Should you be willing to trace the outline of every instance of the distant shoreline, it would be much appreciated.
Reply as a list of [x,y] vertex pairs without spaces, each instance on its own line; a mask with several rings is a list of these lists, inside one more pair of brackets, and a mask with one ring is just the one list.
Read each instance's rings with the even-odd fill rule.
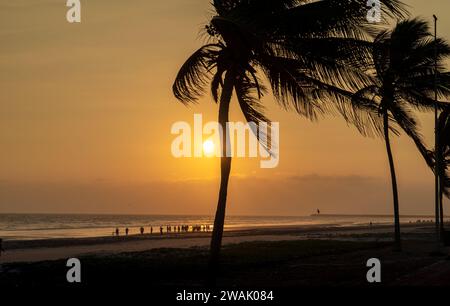
[[[322,214],[312,214],[308,216],[313,217],[364,217],[383,218],[387,218],[394,217],[394,215],[373,214],[364,215],[354,214],[326,214],[320,213]],[[434,220],[435,216],[433,215],[401,215],[400,218],[433,218]],[[449,218],[450,216],[445,215],[444,218]]]
[[[26,216],[24,215],[46,216],[44,215],[55,216],[113,216],[146,217],[146,216],[151,217],[212,217],[212,215],[206,214],[131,214],[109,213],[61,213],[33,212],[29,213],[17,212],[0,212],[0,216],[13,215]],[[314,214],[296,215],[261,215],[239,214],[230,214],[226,217],[240,217],[263,218],[268,218],[272,217],[277,218],[298,218],[315,216],[332,217],[372,217],[385,218],[394,217],[394,215],[388,214],[349,214],[345,213],[341,214],[337,213],[329,213],[331,214],[324,213],[318,214],[312,213]],[[411,215],[400,215],[400,218],[434,218],[434,215],[419,214],[417,215],[413,214]],[[445,218],[450,218],[450,215],[445,215]]]
[[[202,232],[207,225],[213,226],[213,218],[209,216],[173,216],[145,215],[139,216],[112,215],[0,215],[0,237],[5,241],[66,239],[77,238],[112,238],[118,228],[120,236],[124,234],[127,227],[130,235],[139,234],[142,227],[146,235],[153,229],[153,234],[159,234],[161,225],[165,236],[170,226],[172,235],[178,232],[178,227],[189,226],[189,232],[194,227],[200,227]],[[276,217],[250,216],[244,217],[228,216],[225,223],[225,231],[254,230],[269,228],[292,227],[302,228],[329,227],[367,226],[371,224],[376,225],[393,225],[393,217],[381,215],[340,215],[323,214],[314,216],[293,217]],[[403,224],[430,222],[435,218],[422,216],[405,216],[400,219]],[[184,230],[182,234],[186,234]]]

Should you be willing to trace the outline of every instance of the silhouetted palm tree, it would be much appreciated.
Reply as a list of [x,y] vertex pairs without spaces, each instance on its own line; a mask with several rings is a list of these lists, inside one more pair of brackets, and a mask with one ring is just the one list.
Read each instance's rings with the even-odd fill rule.
[[383,117],[384,136],[389,163],[392,183],[395,223],[395,238],[396,248],[401,250],[399,202],[395,169],[390,140],[390,131],[398,135],[397,129],[393,128],[393,124],[398,125],[413,141],[429,165],[433,164],[430,153],[423,143],[421,135],[418,129],[418,122],[412,111],[413,109],[424,110],[432,110],[434,106],[434,70],[435,48],[437,44],[438,70],[441,75],[438,91],[440,96],[450,96],[450,91],[448,75],[443,73],[444,69],[443,59],[450,54],[450,47],[440,38],[435,45],[427,23],[418,19],[400,21],[392,31],[382,31],[375,39],[373,49],[374,72],[376,79],[375,83],[357,92],[354,96],[354,102],[359,100],[370,101],[379,105],[379,114]]
[[[231,158],[226,156],[229,135],[226,129],[231,98],[235,89],[240,107],[247,121],[258,123],[268,121],[264,115],[260,99],[266,91],[258,76],[263,73],[271,85],[272,92],[278,102],[287,109],[293,108],[300,114],[310,119],[315,119],[318,115],[334,108],[344,114],[349,121],[359,118],[354,122],[363,133],[370,133],[372,127],[361,120],[362,116],[355,116],[361,110],[348,103],[348,91],[356,90],[369,82],[369,78],[357,68],[368,58],[368,44],[358,40],[365,34],[367,9],[366,0],[321,0],[312,2],[300,0],[213,0],[215,15],[205,28],[210,42],[194,52],[181,68],[172,87],[176,98],[186,104],[194,102],[205,93],[209,83],[214,102],[219,103],[219,123],[222,127],[225,140],[222,147],[220,190],[211,243],[211,271],[215,273],[222,240],[228,184],[231,166]],[[402,15],[401,4],[396,0],[382,0],[384,16]],[[344,95],[346,99],[335,99],[335,105],[331,106],[324,102]]]
[[[442,234],[444,231],[444,218],[443,199],[443,195],[450,199],[450,105],[444,107],[443,110],[439,116],[438,125],[438,133],[439,137],[438,142],[438,155],[435,154],[436,150],[433,151],[431,159],[432,158],[438,157],[438,173],[440,181],[440,229]],[[435,168],[434,163],[430,165],[433,172],[437,169]]]

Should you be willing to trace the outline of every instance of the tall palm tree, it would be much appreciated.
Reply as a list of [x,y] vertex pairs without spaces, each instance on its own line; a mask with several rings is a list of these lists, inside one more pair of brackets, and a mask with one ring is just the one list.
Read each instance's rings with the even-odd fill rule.
[[439,132],[439,151],[438,155],[439,161],[440,192],[440,219],[441,232],[443,233],[445,228],[444,223],[443,194],[450,199],[450,106],[446,106],[439,117],[439,122],[438,126]]
[[[368,77],[356,67],[368,57],[367,44],[358,40],[364,35],[367,11],[366,0],[320,0],[316,1],[296,0],[213,0],[214,17],[205,28],[210,43],[203,46],[192,54],[180,69],[173,86],[173,91],[176,98],[186,104],[194,102],[205,93],[209,84],[214,101],[219,104],[219,123],[222,127],[224,140],[222,146],[221,169],[221,179],[218,201],[211,242],[211,272],[215,274],[221,246],[225,214],[228,183],[231,169],[231,158],[225,154],[229,145],[229,133],[226,127],[228,120],[230,102],[235,91],[239,105],[247,121],[257,123],[269,121],[264,114],[260,99],[266,91],[259,76],[265,75],[276,99],[285,109],[293,109],[308,119],[316,119],[318,115],[326,112],[330,107],[323,102],[334,96],[340,96],[344,92],[355,90],[368,82]],[[371,128],[361,123],[360,117],[354,116],[359,110],[338,100],[335,107],[348,118],[358,118],[358,128],[366,133],[370,133]],[[384,16],[398,16],[403,13],[400,3],[396,0],[382,0]]]
[[[439,193],[440,201],[440,230],[442,234],[444,231],[444,220],[443,197],[444,195],[450,199],[450,104],[444,107],[439,117],[437,126],[439,138],[438,139],[438,151],[436,155],[436,148],[432,153],[430,159],[433,159],[433,163],[429,164],[432,171],[435,172],[435,167],[434,163],[437,156],[438,164],[438,173],[440,185]],[[446,73],[440,77],[448,80],[450,74]],[[442,239],[443,235],[441,235]]]
[[395,244],[397,249],[401,250],[400,222],[399,203],[395,167],[390,138],[390,132],[398,134],[394,124],[402,129],[413,141],[429,165],[433,164],[430,155],[423,142],[419,129],[419,124],[412,110],[433,110],[434,104],[434,75],[435,45],[437,51],[438,63],[437,68],[442,77],[438,86],[438,92],[440,96],[450,96],[450,87],[447,86],[449,78],[444,72],[444,60],[450,53],[450,47],[440,38],[435,44],[426,22],[419,19],[400,21],[392,31],[385,30],[378,34],[374,42],[372,52],[374,67],[375,82],[357,92],[354,96],[354,101],[363,100],[369,100],[378,105],[379,109],[379,114],[383,119],[383,131],[390,170],[393,198],[395,226]]

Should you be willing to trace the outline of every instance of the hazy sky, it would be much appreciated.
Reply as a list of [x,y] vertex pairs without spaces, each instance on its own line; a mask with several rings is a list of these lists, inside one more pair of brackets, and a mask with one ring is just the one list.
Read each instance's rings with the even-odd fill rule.
[[[67,24],[65,0],[0,0],[0,212],[147,213],[211,214],[215,210],[219,172],[218,159],[174,159],[169,148],[174,137],[170,132],[171,124],[177,120],[192,122],[194,113],[203,113],[206,121],[216,119],[217,107],[208,95],[196,106],[186,108],[172,96],[171,85],[179,67],[190,54],[203,43],[198,31],[207,21],[211,11],[210,0],[86,0],[82,1],[82,24]],[[269,118],[281,124],[280,166],[274,169],[260,169],[258,160],[241,159],[233,162],[228,212],[232,214],[259,214],[295,215],[310,214],[318,207],[325,213],[375,213],[386,214],[392,212],[388,166],[383,140],[364,138],[338,118],[326,118],[315,124],[279,108],[270,95],[264,98]],[[405,136],[392,140],[398,171],[402,214],[433,213],[433,177],[409,140]],[[450,16],[444,15],[450,8],[448,0],[408,0],[413,16],[420,15],[430,20],[433,13],[439,14],[441,35],[450,40]],[[423,116],[423,129],[427,139],[432,140],[432,122],[430,116]],[[234,100],[231,120],[242,120]]]

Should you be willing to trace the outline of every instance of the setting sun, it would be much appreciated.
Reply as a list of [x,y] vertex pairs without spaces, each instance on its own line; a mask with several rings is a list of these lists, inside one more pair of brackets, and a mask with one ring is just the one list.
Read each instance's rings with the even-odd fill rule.
[[215,150],[215,146],[213,142],[214,141],[208,140],[203,143],[203,149],[204,153],[208,156],[212,156],[214,154]]

